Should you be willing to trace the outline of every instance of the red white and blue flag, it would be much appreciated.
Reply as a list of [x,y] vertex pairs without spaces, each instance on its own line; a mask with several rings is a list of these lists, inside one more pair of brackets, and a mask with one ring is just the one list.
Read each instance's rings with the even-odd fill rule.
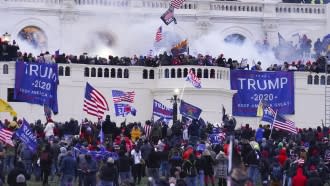
[[100,92],[95,89],[88,83],[86,83],[85,96],[84,100],[83,111],[84,111],[91,115],[96,116],[100,119],[103,117],[104,113],[104,112],[109,110],[108,104],[105,98]]
[[0,141],[1,141],[11,146],[14,146],[12,139],[12,137],[14,133],[11,131],[7,129],[6,129],[2,126],[0,126]]
[[130,92],[126,92],[118,90],[112,90],[112,95],[114,104],[115,103],[124,102],[128,102],[132,103],[134,102],[135,92],[133,91]]
[[156,42],[160,42],[162,39],[162,26],[160,26],[157,30],[156,34],[155,39]]
[[190,69],[186,78],[186,81],[190,81],[195,88],[201,88],[201,81],[195,74],[192,70],[193,69]]
[[296,129],[295,124],[294,122],[287,119],[280,115],[281,114],[276,113],[276,115],[274,119],[273,126],[271,127],[273,127],[290,132],[296,134],[297,134],[297,127]]
[[178,9],[182,6],[185,0],[171,0],[170,5],[175,8]]

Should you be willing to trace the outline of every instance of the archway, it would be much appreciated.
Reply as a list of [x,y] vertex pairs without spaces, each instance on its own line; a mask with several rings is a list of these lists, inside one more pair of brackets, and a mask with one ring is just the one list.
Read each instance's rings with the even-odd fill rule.
[[46,35],[44,31],[40,28],[36,26],[27,26],[25,27],[19,31],[18,36],[18,38],[30,45],[32,48],[43,50],[41,51],[47,50],[48,44],[48,40]]
[[235,33],[230,35],[229,35],[225,37],[224,41],[227,43],[241,45],[246,41],[246,37],[240,34]]

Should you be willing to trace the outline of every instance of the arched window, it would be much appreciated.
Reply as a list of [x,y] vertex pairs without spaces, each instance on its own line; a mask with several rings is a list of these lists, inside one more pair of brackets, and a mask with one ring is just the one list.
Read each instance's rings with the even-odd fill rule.
[[177,78],[182,78],[182,69],[180,68],[178,69],[177,70]]
[[169,69],[165,69],[165,78],[169,78]]
[[313,83],[313,79],[312,75],[308,75],[307,80],[307,84],[312,84]]
[[320,76],[316,75],[314,77],[314,84],[317,85],[319,84],[319,77]]
[[325,85],[325,77],[326,76],[322,75],[320,80],[320,84],[323,85]]
[[148,77],[148,70],[144,69],[143,72],[143,79],[147,79]]
[[327,76],[327,85],[330,85],[330,76]]
[[104,70],[104,77],[109,78],[109,70],[110,69],[106,68]]
[[241,45],[246,41],[246,37],[240,34],[235,33],[233,34],[229,35],[223,40],[227,43],[229,43],[237,45]]
[[84,70],[84,75],[85,77],[89,77],[89,72],[90,74],[89,70],[88,66],[87,68],[86,66]]
[[154,70],[150,70],[149,73],[149,79],[154,79]]
[[183,77],[187,77],[188,73],[188,69],[186,68],[184,68]]
[[59,66],[59,70],[58,74],[59,76],[63,76],[64,74],[64,70],[63,66]]
[[98,68],[97,73],[97,77],[102,77],[103,75],[103,69],[102,68]]
[[202,78],[202,69],[198,69],[197,72],[197,76],[198,78]]
[[97,69],[93,68],[91,70],[91,77],[96,77],[96,70]]
[[122,78],[122,69],[120,67],[117,71],[117,78]]
[[208,78],[209,76],[208,69],[204,69],[203,76],[203,78]]
[[128,79],[129,77],[129,70],[128,69],[124,69],[124,78]]
[[18,36],[18,38],[24,41],[30,46],[34,48],[34,49],[47,50],[48,46],[48,41],[47,37],[45,33],[41,28],[34,26],[27,26],[25,27],[19,31]]
[[65,76],[70,76],[70,67],[68,66],[66,67],[65,68]]
[[8,74],[9,72],[8,68],[8,64],[4,64],[3,67],[3,74]]
[[212,69],[210,71],[210,78],[213,79],[215,78],[215,71],[216,70]]
[[171,78],[175,78],[175,69],[173,67],[171,70]]
[[110,74],[111,78],[115,78],[116,76],[116,71],[115,73],[116,69],[115,68],[111,68]]

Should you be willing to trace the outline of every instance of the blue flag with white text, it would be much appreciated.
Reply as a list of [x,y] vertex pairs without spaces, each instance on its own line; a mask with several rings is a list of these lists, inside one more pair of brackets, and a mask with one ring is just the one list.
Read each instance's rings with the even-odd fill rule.
[[162,118],[169,120],[171,120],[173,117],[173,109],[167,107],[158,101],[156,100],[154,100],[153,103],[153,115],[155,115]]
[[293,72],[284,72],[280,71],[272,72],[246,71],[247,70],[234,70],[230,72],[231,88],[233,90],[237,90],[237,93],[234,94],[232,104],[232,109],[233,115],[238,116],[257,116],[257,109],[261,100],[267,102],[270,107],[282,114],[294,114],[294,76]]
[[58,78],[58,69],[57,64],[36,63],[16,62],[15,85],[14,98],[17,100],[33,104],[46,105],[56,114],[58,113],[57,90],[57,86],[59,81]]
[[200,115],[202,111],[203,110],[196,106],[195,106],[183,101],[183,99],[180,104],[180,114],[181,114],[186,117],[188,118],[195,119],[199,119]]
[[16,130],[16,131],[15,135],[21,140],[23,144],[27,145],[30,150],[35,152],[37,148],[37,142],[36,137],[31,129],[29,125],[25,119],[23,119],[23,122],[20,128]]

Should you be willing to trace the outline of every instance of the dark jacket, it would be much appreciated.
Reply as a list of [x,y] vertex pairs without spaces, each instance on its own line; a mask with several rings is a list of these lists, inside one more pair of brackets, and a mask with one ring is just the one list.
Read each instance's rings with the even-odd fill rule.
[[8,175],[7,180],[7,182],[9,186],[17,186],[26,185],[26,182],[25,184],[23,183],[16,183],[16,178],[19,174],[23,174],[24,175],[26,180],[30,178],[30,176],[26,173],[24,165],[22,162],[18,162],[13,170],[12,169]]
[[130,158],[125,155],[121,155],[123,156],[120,156],[118,160],[118,164],[119,172],[129,172],[130,170],[130,166],[132,162],[131,162]]
[[107,181],[114,182],[118,176],[118,171],[115,165],[113,164],[108,163],[103,166],[102,167],[100,170],[100,179],[103,181]]
[[70,175],[74,176],[75,174],[76,168],[77,170],[77,164],[73,157],[71,156],[73,155],[66,155],[62,160],[60,166],[60,170],[62,174],[63,172],[63,175]]
[[152,150],[149,156],[147,163],[148,168],[160,168],[160,153],[153,150]]

